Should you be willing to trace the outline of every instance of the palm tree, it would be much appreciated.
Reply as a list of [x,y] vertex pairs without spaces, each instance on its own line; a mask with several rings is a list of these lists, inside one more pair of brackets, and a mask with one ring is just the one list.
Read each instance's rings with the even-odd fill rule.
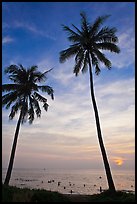
[[6,84],[2,85],[2,91],[5,92],[9,92],[2,96],[2,102],[3,106],[7,109],[11,107],[11,111],[9,115],[9,119],[13,119],[15,115],[18,111],[20,112],[15,133],[12,149],[10,159],[6,176],[4,183],[4,184],[8,185],[10,180],[15,154],[18,137],[19,133],[20,125],[27,121],[29,121],[30,125],[33,122],[35,115],[40,118],[41,114],[41,109],[39,103],[39,102],[43,102],[43,107],[47,112],[48,108],[47,99],[38,93],[39,91],[43,92],[47,92],[51,97],[53,99],[54,99],[52,87],[45,85],[40,85],[36,84],[46,80],[46,75],[51,69],[42,73],[39,71],[37,66],[31,66],[31,67],[27,69],[25,68],[21,65],[11,65],[5,69],[5,73],[7,73],[9,78],[14,83],[10,84]]
[[70,27],[63,25],[63,29],[68,33],[68,40],[73,43],[69,46],[69,48],[64,50],[60,52],[60,62],[62,63],[66,61],[68,59],[72,57],[75,57],[75,63],[73,72],[77,77],[79,73],[81,70],[83,74],[84,73],[89,69],[90,81],[91,103],[92,101],[93,105],[95,116],[97,131],[98,138],[101,151],[107,178],[109,189],[110,191],[115,192],[115,187],[112,176],[108,160],[107,155],[103,141],[100,124],[99,116],[95,97],[93,83],[93,75],[92,77],[93,67],[95,70],[95,74],[99,74],[101,70],[100,69],[100,61],[104,64],[106,68],[111,69],[111,63],[101,51],[102,50],[107,50],[115,53],[119,53],[121,51],[120,50],[116,44],[118,40],[117,36],[115,35],[116,31],[116,28],[104,27],[101,28],[102,23],[110,16],[108,15],[100,16],[96,19],[94,23],[90,24],[87,19],[86,14],[83,12],[80,13],[81,17],[81,29],[72,24],[72,25],[74,29],[71,29]]

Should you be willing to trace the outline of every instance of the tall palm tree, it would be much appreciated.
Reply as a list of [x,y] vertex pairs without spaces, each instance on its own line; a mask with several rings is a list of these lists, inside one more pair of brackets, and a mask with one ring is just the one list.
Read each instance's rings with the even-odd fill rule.
[[5,92],[9,92],[2,96],[2,102],[3,106],[7,109],[11,107],[11,111],[9,115],[9,119],[13,119],[15,115],[19,110],[19,118],[18,120],[14,138],[11,154],[7,172],[4,184],[8,185],[10,180],[15,154],[18,137],[19,133],[20,125],[27,121],[29,121],[30,125],[33,122],[35,115],[40,118],[41,114],[41,109],[39,103],[39,102],[43,102],[43,107],[47,112],[48,108],[47,99],[38,93],[39,91],[43,92],[47,92],[51,97],[53,99],[54,99],[52,87],[45,85],[37,85],[41,82],[46,80],[46,75],[51,69],[42,73],[39,71],[37,66],[31,66],[31,67],[27,69],[25,68],[21,65],[11,65],[5,69],[5,73],[7,73],[9,78],[13,83],[11,84],[6,84],[2,85],[2,91]]
[[83,73],[89,70],[90,80],[90,86],[91,98],[93,105],[95,116],[97,131],[98,138],[101,151],[107,178],[109,189],[110,191],[115,192],[115,187],[112,176],[108,160],[107,155],[103,141],[100,124],[99,116],[95,97],[93,83],[93,75],[92,77],[93,67],[95,70],[95,74],[99,74],[101,70],[100,69],[100,64],[98,63],[102,62],[109,70],[111,67],[111,63],[101,51],[102,50],[107,50],[115,53],[119,53],[121,51],[120,50],[116,44],[118,40],[117,36],[115,35],[116,31],[116,28],[104,27],[101,28],[102,23],[110,16],[108,15],[100,16],[96,19],[94,23],[90,24],[87,19],[86,14],[83,12],[80,13],[81,17],[81,29],[72,24],[72,25],[74,29],[71,29],[70,27],[63,25],[63,29],[68,33],[68,40],[73,43],[69,46],[69,48],[64,50],[60,52],[60,62],[62,63],[66,61],[68,59],[72,57],[75,57],[75,64],[73,72],[77,77],[80,71]]

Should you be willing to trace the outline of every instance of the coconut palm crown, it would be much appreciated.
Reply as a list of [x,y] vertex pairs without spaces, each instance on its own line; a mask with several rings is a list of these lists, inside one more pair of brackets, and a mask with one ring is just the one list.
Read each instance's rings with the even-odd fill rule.
[[100,28],[103,23],[110,15],[99,16],[92,25],[87,20],[86,14],[83,11],[81,14],[80,12],[81,18],[81,30],[74,25],[72,24],[74,30],[73,30],[67,26],[63,25],[63,29],[68,33],[68,40],[73,43],[71,44],[69,48],[64,50],[60,52],[60,61],[61,63],[74,56],[75,56],[75,61],[74,72],[77,76],[78,75],[80,71],[85,72],[87,71],[89,63],[89,58],[91,61],[92,65],[95,69],[95,73],[98,75],[101,71],[100,66],[100,62],[102,62],[109,70],[111,67],[111,63],[101,51],[101,50],[105,50],[110,51],[115,53],[119,53],[120,51],[119,47],[115,44],[118,42],[118,38],[115,34],[117,30],[113,26],[113,28],[106,27],[106,26],[100,29]]
[[30,124],[33,122],[35,114],[36,114],[37,118],[41,116],[41,111],[40,107],[39,102],[43,103],[43,107],[47,112],[49,104],[48,106],[47,99],[38,93],[39,91],[48,93],[51,97],[53,100],[54,98],[53,91],[52,87],[45,85],[40,85],[36,84],[46,80],[46,76],[49,71],[51,71],[51,69],[42,73],[39,71],[37,66],[31,66],[30,68],[26,69],[21,65],[17,66],[18,65],[11,65],[5,69],[5,73],[9,74],[9,79],[14,82],[11,84],[3,84],[2,87],[2,91],[5,92],[9,92],[2,96],[2,103],[5,108],[8,109],[13,105],[10,112],[9,119],[13,119],[16,114],[20,109],[22,112],[21,122],[23,123],[27,121],[28,120]]

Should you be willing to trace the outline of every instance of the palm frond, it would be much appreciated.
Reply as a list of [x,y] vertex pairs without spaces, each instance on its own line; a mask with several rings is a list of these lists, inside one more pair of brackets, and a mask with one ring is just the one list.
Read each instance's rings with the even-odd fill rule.
[[7,67],[6,67],[4,71],[6,74],[9,73],[17,74],[19,70],[19,67],[16,65],[11,65]]
[[33,98],[32,102],[35,112],[38,118],[39,117],[41,116],[41,110],[38,102],[33,96],[32,100]]
[[92,63],[93,67],[94,65],[95,70],[95,74],[98,75],[99,75],[99,74],[101,71],[99,65],[99,61],[93,52],[90,52]]
[[106,42],[104,43],[96,43],[96,47],[99,49],[106,50],[108,50],[112,52],[119,53],[120,51],[119,47],[115,44],[113,43]]
[[88,68],[88,52],[86,52],[84,56],[83,65],[81,72],[82,70],[82,73],[86,73]]
[[6,94],[2,96],[2,103],[4,107],[7,103],[8,105],[7,109],[8,108],[9,108],[11,103],[15,102],[18,97],[18,95],[17,91],[13,91],[15,92],[11,92]]
[[37,77],[35,73],[36,78],[36,81],[40,82],[45,81],[46,78],[47,80],[47,73],[48,73],[54,69],[53,68],[49,69],[49,70],[39,74],[38,76],[37,74]]
[[36,92],[35,91],[33,95],[35,99],[39,101],[44,103],[47,102],[47,99]]
[[97,49],[95,50],[94,51],[94,52],[99,60],[104,63],[104,64],[109,70],[111,67],[111,62],[107,59],[103,53],[102,53]]
[[89,31],[91,36],[95,36],[93,35],[97,34],[98,31],[100,27],[103,23],[110,15],[102,15],[104,16],[99,16],[95,21],[90,27],[90,31]]
[[48,106],[50,106],[46,103],[44,103],[43,108],[47,111],[48,110]]
[[101,71],[98,64],[96,64],[95,67],[95,74],[98,75],[99,75]]
[[81,37],[81,36],[78,37],[72,34],[68,37],[68,40],[74,43],[79,43],[80,45]]
[[19,63],[18,65],[21,71],[22,69],[24,71],[25,68],[24,68],[22,64]]
[[97,58],[93,52],[91,50],[90,52],[92,63],[95,67],[98,63],[99,63]]
[[75,62],[77,63],[80,59],[80,58],[84,57],[84,52],[83,48],[80,48],[75,57]]
[[14,91],[20,88],[20,85],[18,84],[3,84],[2,87],[2,91],[5,92]]
[[31,66],[29,69],[28,69],[30,73],[34,73],[37,72],[38,68],[38,66],[36,65]]
[[94,40],[97,42],[108,42],[117,43],[118,42],[118,38],[115,34],[117,30],[115,27],[111,28],[107,27],[103,27],[94,37]]
[[73,23],[72,26],[76,29],[79,34],[79,35],[75,37],[77,37],[83,35],[83,34]]
[[79,34],[74,31],[70,28],[68,26],[62,25],[63,26],[63,30],[67,32],[70,37],[70,35],[74,35],[78,37],[79,37]]
[[29,122],[31,125],[34,119],[34,113],[33,102],[33,98],[32,100],[31,96],[29,96],[29,103],[28,116],[28,117]]
[[21,109],[22,115],[21,122],[22,124],[26,122],[27,122],[28,116],[28,108],[29,110],[28,106],[28,102],[27,97],[24,97],[25,100],[21,100],[20,104],[21,102]]
[[67,32],[68,34],[68,40],[74,42],[79,42],[81,37],[82,32],[74,25],[72,23],[72,26],[76,29],[78,33],[77,33],[67,26],[63,25],[63,30]]
[[87,34],[89,30],[89,25],[86,14],[85,12],[82,12],[80,13],[81,17],[81,25],[82,31],[86,32]]
[[19,108],[18,101],[16,104],[12,106],[11,111],[9,117],[10,120],[12,120],[17,112],[18,112]]
[[54,92],[53,88],[49,86],[43,86],[45,85],[41,86],[38,86],[38,90],[39,89],[43,92],[49,93],[47,94],[50,95],[53,100],[54,98]]
[[84,58],[84,54],[82,50],[79,50],[79,51],[76,56],[75,59],[75,64],[73,72],[74,73],[75,73],[77,77],[78,75],[78,74],[83,64],[82,65]]
[[62,64],[64,62],[71,57],[73,57],[76,53],[77,55],[77,53],[79,50],[79,44],[76,44],[72,45],[67,49],[60,52],[60,58],[59,59]]

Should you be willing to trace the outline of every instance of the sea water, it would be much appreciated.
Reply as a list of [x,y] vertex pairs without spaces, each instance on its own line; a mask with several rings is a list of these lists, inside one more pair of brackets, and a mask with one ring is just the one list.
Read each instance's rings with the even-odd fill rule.
[[[104,171],[94,170],[72,170],[52,169],[13,169],[11,178],[10,183],[10,185],[23,188],[38,189],[44,189],[52,191],[56,191],[65,194],[73,193],[78,194],[86,194],[91,195],[96,193],[100,193],[100,186],[102,190],[104,190],[108,189],[108,187],[105,173]],[[113,174],[113,179],[115,184],[116,190],[119,190],[131,192],[135,193],[135,173],[131,171],[114,171]],[[6,174],[6,169],[3,169],[3,170],[2,178],[3,182]]]

